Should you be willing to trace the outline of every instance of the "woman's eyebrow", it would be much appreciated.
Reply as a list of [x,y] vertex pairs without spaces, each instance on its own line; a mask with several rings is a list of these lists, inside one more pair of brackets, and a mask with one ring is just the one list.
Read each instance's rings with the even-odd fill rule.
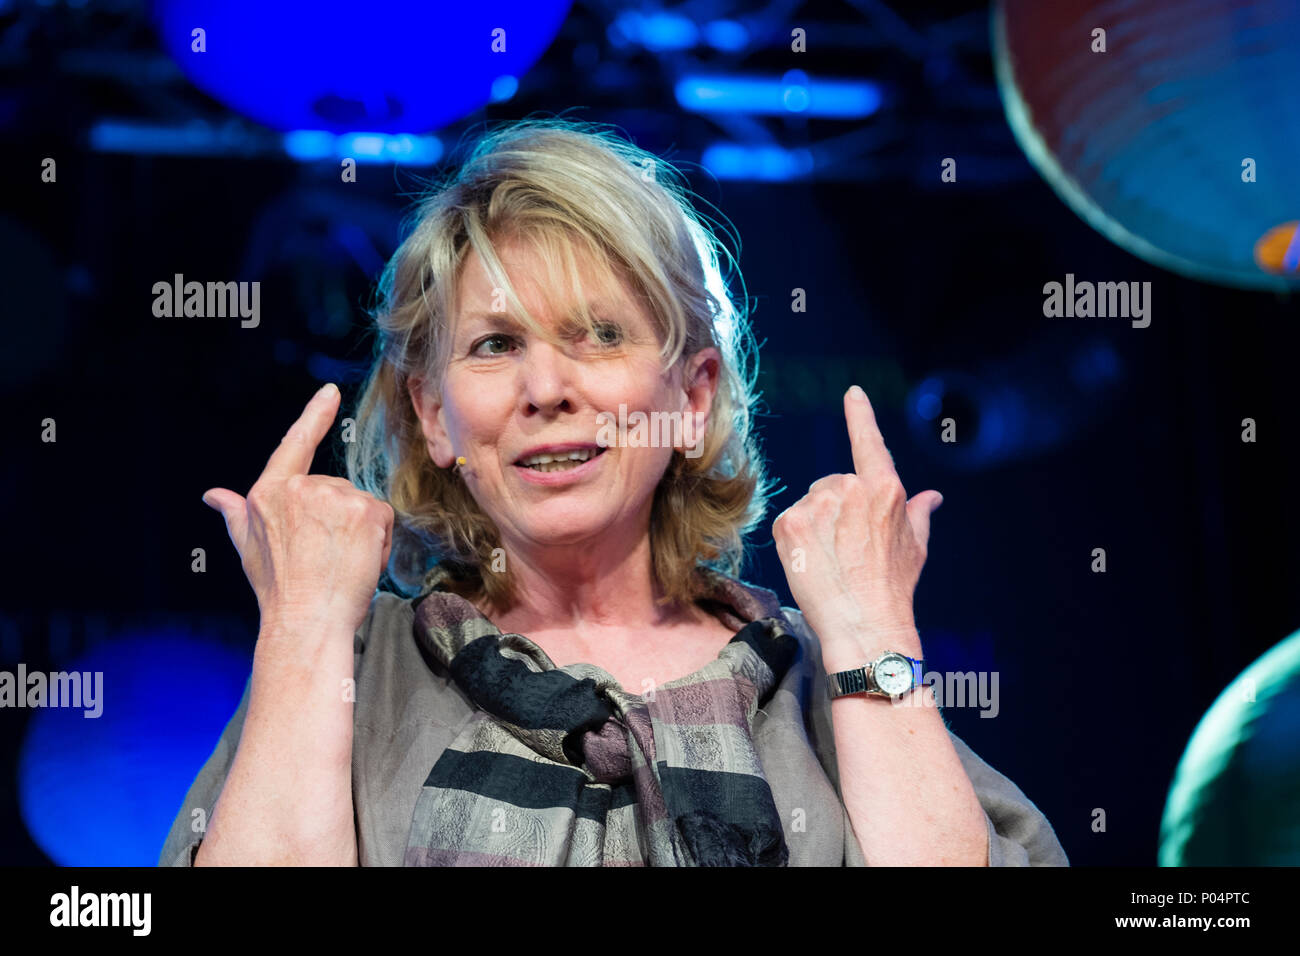
[[522,328],[522,324],[505,312],[493,312],[477,311],[461,315],[460,327],[465,328],[471,323],[477,322],[493,328],[512,330]]
[[[481,322],[495,328],[514,329],[522,328],[523,324],[505,312],[494,312],[478,310],[462,314],[461,319],[462,324],[473,322]],[[617,313],[617,307],[612,303],[601,300],[587,302],[588,313],[599,320]],[[578,315],[578,309],[574,307],[569,310],[565,320],[566,327],[575,321]]]

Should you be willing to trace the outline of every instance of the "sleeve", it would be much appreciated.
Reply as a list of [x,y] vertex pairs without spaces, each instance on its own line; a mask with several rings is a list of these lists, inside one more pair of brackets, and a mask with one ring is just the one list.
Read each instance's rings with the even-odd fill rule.
[[986,763],[960,738],[949,729],[949,735],[969,777],[985,814],[989,842],[988,866],[1070,866],[1067,857],[1046,817],[1013,782]]
[[[989,848],[987,866],[1069,866],[1068,859],[1046,817],[1013,782],[985,762],[960,738],[949,729],[949,735],[985,814]],[[808,729],[818,757],[840,800],[843,811],[845,841],[843,866],[867,866],[842,797],[835,748],[831,710],[819,640],[797,608],[781,608],[801,638],[809,656],[812,678],[807,693],[809,702]]]
[[251,674],[237,709],[228,722],[213,751],[192,784],[172,825],[159,857],[158,866],[190,867],[201,843],[203,834],[225,782],[236,752],[246,714],[251,686]]
[[[203,833],[212,817],[214,807],[222,791],[239,743],[246,714],[251,690],[251,673],[238,707],[226,726],[213,751],[193,782],[175,819],[160,853],[158,866],[192,867],[194,858],[202,841]],[[383,591],[376,589],[366,618],[354,636],[354,675],[365,647]]]
[[[963,741],[949,730],[951,740],[971,781],[984,813],[988,839],[987,866],[1069,866],[1067,857],[1047,819],[1014,783],[985,762]],[[846,807],[844,811],[844,866],[866,866]]]

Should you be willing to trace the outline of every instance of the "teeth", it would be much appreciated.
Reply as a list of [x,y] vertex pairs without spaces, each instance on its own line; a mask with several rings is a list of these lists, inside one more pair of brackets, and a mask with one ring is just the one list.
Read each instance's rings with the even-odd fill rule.
[[[586,462],[598,452],[592,449],[583,449],[562,453],[550,453],[534,455],[521,460],[520,464],[528,467],[543,466],[558,463],[560,468],[571,467],[567,462]],[[553,468],[544,468],[541,470],[557,470]]]

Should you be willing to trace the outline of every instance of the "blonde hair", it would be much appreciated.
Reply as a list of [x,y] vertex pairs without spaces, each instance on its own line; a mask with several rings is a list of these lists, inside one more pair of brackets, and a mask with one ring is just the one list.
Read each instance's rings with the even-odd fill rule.
[[[575,251],[589,255],[607,277],[623,277],[647,305],[660,337],[663,370],[703,348],[716,346],[722,355],[718,386],[698,458],[675,452],[656,489],[650,527],[653,574],[666,602],[698,598],[697,566],[706,565],[738,577],[745,558],[744,536],[762,520],[771,491],[752,425],[757,359],[744,295],[737,310],[719,271],[720,254],[737,263],[691,204],[685,178],[676,168],[598,124],[558,118],[527,118],[486,131],[461,166],[427,191],[410,214],[410,230],[382,272],[372,314],[377,338],[374,359],[355,410],[355,440],[347,445],[346,466],[350,481],[393,506],[396,516],[387,576],[404,594],[416,593],[433,559],[443,561],[455,592],[506,610],[516,601],[511,573],[491,571],[491,552],[500,546],[499,532],[456,471],[433,464],[407,385],[420,380],[437,390],[447,361],[461,268],[471,248],[521,320],[539,334],[552,337],[523,307],[496,255],[496,244],[523,238],[539,252],[549,274],[542,288],[555,292],[577,282]],[[579,293],[580,320],[591,331],[598,322]]]

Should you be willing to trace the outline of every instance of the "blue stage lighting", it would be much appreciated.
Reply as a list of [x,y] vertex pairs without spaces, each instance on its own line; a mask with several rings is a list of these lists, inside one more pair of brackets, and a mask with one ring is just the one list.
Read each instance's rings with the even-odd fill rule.
[[774,146],[746,146],[735,144],[714,144],[704,149],[701,164],[719,179],[779,181],[790,180],[810,174],[814,168],[811,152],[805,149],[790,150]]
[[155,632],[102,644],[62,670],[102,674],[100,716],[88,717],[84,708],[47,708],[33,711],[18,759],[18,798],[21,816],[32,838],[56,864],[74,866],[153,866],[189,787],[237,707],[251,668],[249,653],[216,642],[179,633]]
[[792,71],[780,79],[746,78],[720,75],[714,76],[690,75],[679,80],[675,87],[676,100],[683,108],[699,112],[731,112],[751,114],[777,115],[798,112],[809,116],[842,119],[862,119],[874,114],[883,103],[883,94],[878,84],[866,80],[849,81],[811,80],[799,71]]
[[426,166],[435,164],[443,155],[443,145],[437,137],[402,134],[365,133],[357,132],[337,135],[321,130],[294,130],[283,135],[283,147],[287,155],[295,159],[308,162],[331,158],[351,158],[360,163],[397,163]]
[[926,421],[933,421],[938,415],[941,410],[944,393],[944,384],[941,378],[932,376],[919,383],[915,390],[913,404],[917,414]]
[[266,140],[258,131],[241,128],[239,120],[232,118],[225,123],[216,124],[201,120],[191,120],[181,125],[166,125],[148,122],[104,120],[91,125],[87,139],[92,149],[99,152],[144,155],[212,156],[217,155],[253,155],[264,148]]
[[729,20],[716,20],[704,25],[703,32],[705,40],[713,48],[726,52],[738,52],[744,49],[749,45],[750,35],[746,27],[737,21]]
[[693,21],[683,16],[662,12],[644,13],[629,11],[619,15],[611,25],[611,30],[616,31],[626,40],[636,43],[650,50],[659,51],[689,49],[699,42],[699,29]]
[[302,161],[315,161],[335,156],[335,135],[326,131],[316,130],[296,130],[284,134],[283,141],[285,152],[292,158]]
[[159,0],[154,14],[162,44],[196,86],[238,112],[276,130],[319,129],[340,133],[361,129],[387,133],[422,133],[442,127],[476,111],[502,94],[501,76],[523,77],[553,41],[570,7],[568,0],[536,0],[482,4],[442,4],[403,0],[373,0],[361,6],[344,0]]
[[[1098,338],[1065,346],[1049,339],[1006,359],[988,363],[972,371],[942,370],[926,376],[913,387],[905,403],[908,425],[919,447],[950,468],[978,470],[1045,453],[1088,428],[1111,403],[1126,373],[1120,354],[1107,339]],[[944,429],[954,429],[953,440],[944,441]]]
[[495,103],[509,100],[517,93],[519,86],[518,78],[512,75],[504,74],[493,81],[491,87],[491,101]]

